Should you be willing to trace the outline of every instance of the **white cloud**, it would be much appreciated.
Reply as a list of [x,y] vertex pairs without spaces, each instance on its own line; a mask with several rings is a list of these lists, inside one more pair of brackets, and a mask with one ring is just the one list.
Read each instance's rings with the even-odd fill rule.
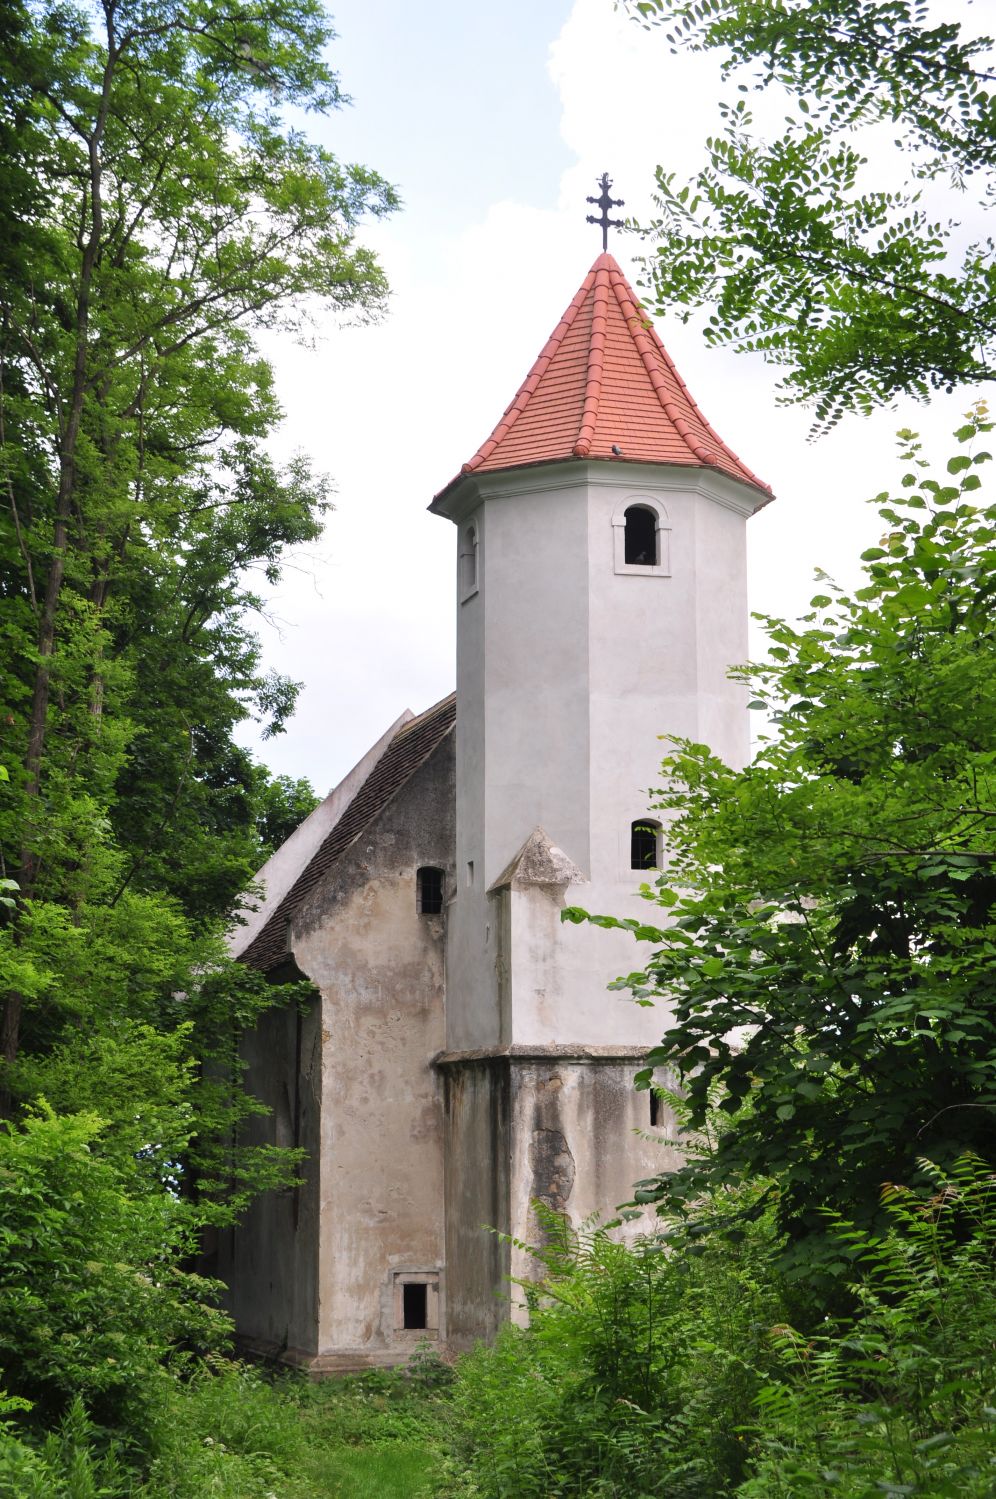
[[[264,756],[275,768],[310,776],[321,791],[338,779],[406,705],[417,711],[451,689],[454,675],[453,541],[448,523],[426,514],[425,506],[490,432],[600,247],[597,232],[584,223],[584,199],[607,168],[629,212],[647,213],[657,161],[682,173],[694,171],[703,138],[716,122],[717,68],[711,57],[671,56],[660,33],[645,33],[601,0],[579,0],[550,48],[549,71],[560,98],[562,135],[574,157],[548,207],[496,201],[479,221],[444,241],[414,207],[368,236],[382,256],[393,290],[390,316],[376,328],[345,329],[310,353],[276,339],[269,343],[287,416],[280,447],[307,450],[336,477],[338,507],[309,575],[291,571],[271,605],[286,627],[265,633],[268,661],[308,684],[287,736],[264,746]],[[862,501],[895,480],[891,433],[902,424],[947,433],[966,404],[965,397],[939,400],[929,413],[910,407],[863,422],[852,419],[815,447],[807,445],[808,415],[776,406],[775,376],[761,361],[707,351],[697,331],[665,317],[657,325],[692,392],[721,435],[780,496],[749,528],[753,606],[791,616],[806,605],[817,564],[850,581],[857,554],[881,529]],[[635,281],[637,240],[617,235],[612,249]]]

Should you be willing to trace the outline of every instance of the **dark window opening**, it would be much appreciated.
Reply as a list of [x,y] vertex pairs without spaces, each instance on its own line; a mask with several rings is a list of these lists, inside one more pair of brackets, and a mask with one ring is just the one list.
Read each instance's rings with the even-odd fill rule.
[[419,914],[440,914],[443,908],[443,870],[435,867],[421,867],[417,873],[417,890],[416,894],[417,910]]
[[403,1329],[427,1329],[427,1294],[428,1288],[426,1284],[405,1283],[402,1288],[403,1302]]
[[661,1100],[652,1086],[650,1092],[650,1123],[651,1127],[657,1127],[660,1122],[660,1115],[661,1111],[660,1106]]
[[631,868],[636,869],[652,869],[658,867],[658,839],[660,830],[659,825],[644,821],[632,823],[631,832]]
[[627,565],[657,566],[658,561],[657,538],[657,516],[653,511],[641,506],[632,506],[625,511],[625,547],[624,560]]

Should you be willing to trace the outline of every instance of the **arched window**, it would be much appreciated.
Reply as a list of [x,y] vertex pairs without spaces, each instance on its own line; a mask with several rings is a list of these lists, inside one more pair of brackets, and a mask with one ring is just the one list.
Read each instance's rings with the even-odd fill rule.
[[631,824],[631,868],[641,870],[655,869],[660,867],[660,849],[661,825],[657,822],[643,818]]
[[670,527],[667,512],[659,499],[653,495],[631,494],[620,502],[612,517],[614,573],[635,576],[664,578],[671,576],[670,553]]
[[441,868],[427,866],[418,868],[416,886],[416,909],[419,914],[441,914],[443,907],[444,872]]
[[656,513],[646,506],[633,505],[626,509],[624,516],[625,524],[624,560],[627,565],[657,566],[659,561],[657,528],[658,520]]
[[471,525],[462,533],[459,558],[459,588],[461,600],[466,599],[478,589],[478,538],[476,526]]

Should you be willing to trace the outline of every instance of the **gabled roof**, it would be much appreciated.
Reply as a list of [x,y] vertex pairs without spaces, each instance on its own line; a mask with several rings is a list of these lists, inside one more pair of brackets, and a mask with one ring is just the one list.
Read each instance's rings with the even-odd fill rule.
[[622,271],[610,253],[598,257],[496,428],[451,483],[466,475],[574,458],[699,466],[717,469],[769,495],[771,489],[753,474],[712,429],[696,405]]
[[325,839],[319,845],[244,951],[237,953],[241,960],[265,972],[280,965],[291,956],[287,949],[287,929],[297,910],[335,863],[379,815],[454,727],[456,702],[454,693],[417,717],[407,719],[394,733],[384,750],[360,784]]

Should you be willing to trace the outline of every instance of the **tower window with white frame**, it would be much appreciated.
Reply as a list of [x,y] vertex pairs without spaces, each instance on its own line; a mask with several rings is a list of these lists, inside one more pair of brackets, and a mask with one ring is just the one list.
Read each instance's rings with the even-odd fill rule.
[[614,572],[643,577],[669,577],[671,572],[670,561],[670,529],[666,512],[657,498],[647,495],[630,495],[619,505],[612,518]]

